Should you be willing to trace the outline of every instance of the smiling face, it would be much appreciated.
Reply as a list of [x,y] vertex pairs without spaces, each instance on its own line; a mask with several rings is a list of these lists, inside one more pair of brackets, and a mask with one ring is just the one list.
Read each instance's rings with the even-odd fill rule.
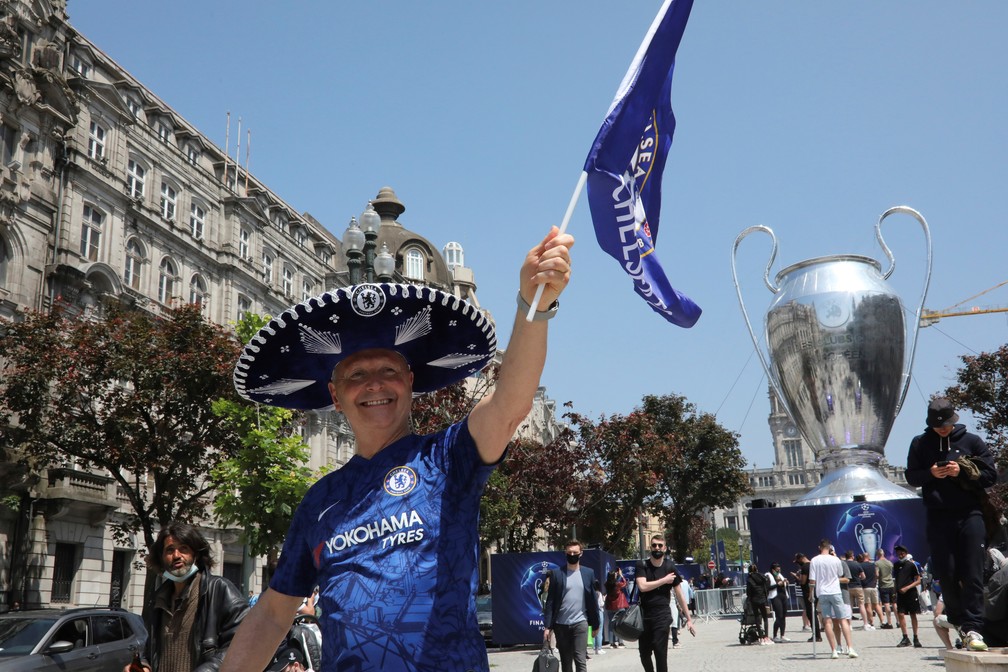
[[402,356],[392,350],[374,349],[359,352],[342,361],[334,370],[329,389],[336,411],[342,411],[360,440],[371,433],[398,435],[408,432],[412,398],[413,375]]

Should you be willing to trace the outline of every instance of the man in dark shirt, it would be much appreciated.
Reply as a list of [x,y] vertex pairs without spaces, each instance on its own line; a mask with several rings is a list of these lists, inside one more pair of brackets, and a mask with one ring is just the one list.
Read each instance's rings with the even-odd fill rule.
[[809,642],[814,640],[818,642],[822,642],[822,631],[819,617],[814,608],[814,592],[808,584],[810,566],[810,562],[806,556],[799,551],[794,557],[794,562],[798,567],[797,572],[790,573],[795,579],[797,584],[801,586],[804,610],[806,619],[811,625],[813,632],[813,636],[809,638]]
[[921,577],[916,564],[909,555],[907,549],[899,544],[893,547],[898,559],[893,566],[894,579],[897,596],[897,603],[898,623],[903,635],[897,647],[907,647],[911,645],[906,628],[906,615],[910,614],[913,634],[913,646],[918,648],[922,646],[918,638],[918,616],[920,609],[918,587],[921,581]]
[[[640,606],[644,623],[644,629],[638,643],[641,661],[645,672],[668,672],[667,651],[672,618],[670,600],[674,594],[680,613],[686,614],[686,626],[690,633],[695,636],[695,631],[681,579],[671,561],[665,558],[665,540],[660,534],[651,538],[651,557],[636,564],[636,584],[640,593]],[[655,658],[652,664],[652,652]]]
[[882,609],[879,598],[877,568],[867,553],[863,553],[858,556],[863,576],[862,580],[866,618],[864,622],[864,630],[871,630],[875,629],[873,624],[874,616],[878,615],[880,626],[883,621]]

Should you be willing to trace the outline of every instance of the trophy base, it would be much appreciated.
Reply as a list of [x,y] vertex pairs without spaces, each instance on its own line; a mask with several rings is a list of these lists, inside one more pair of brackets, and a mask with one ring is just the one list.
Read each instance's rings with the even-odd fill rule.
[[827,473],[821,482],[808,493],[793,503],[793,506],[810,506],[853,502],[855,496],[864,496],[864,501],[877,501],[899,499],[910,499],[919,497],[916,493],[891,482],[875,466],[856,464],[839,467]]

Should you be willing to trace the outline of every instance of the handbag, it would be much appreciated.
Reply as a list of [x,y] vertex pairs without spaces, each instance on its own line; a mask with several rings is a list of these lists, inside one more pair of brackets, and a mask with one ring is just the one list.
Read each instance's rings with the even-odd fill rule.
[[613,617],[613,628],[618,635],[622,638],[631,641],[635,641],[639,639],[643,632],[643,619],[638,602],[628,607],[617,612]]
[[559,672],[559,661],[553,653],[552,647],[545,641],[540,651],[533,664],[532,672]]
[[773,614],[771,605],[768,604],[764,604],[762,608],[763,610],[763,614],[768,617],[771,617]]

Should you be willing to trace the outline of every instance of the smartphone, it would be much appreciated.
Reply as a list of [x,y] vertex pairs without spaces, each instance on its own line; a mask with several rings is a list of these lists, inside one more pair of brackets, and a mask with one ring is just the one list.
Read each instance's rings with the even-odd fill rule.
[[937,466],[940,467],[944,467],[948,466],[949,462],[948,460],[942,460],[937,462]]

